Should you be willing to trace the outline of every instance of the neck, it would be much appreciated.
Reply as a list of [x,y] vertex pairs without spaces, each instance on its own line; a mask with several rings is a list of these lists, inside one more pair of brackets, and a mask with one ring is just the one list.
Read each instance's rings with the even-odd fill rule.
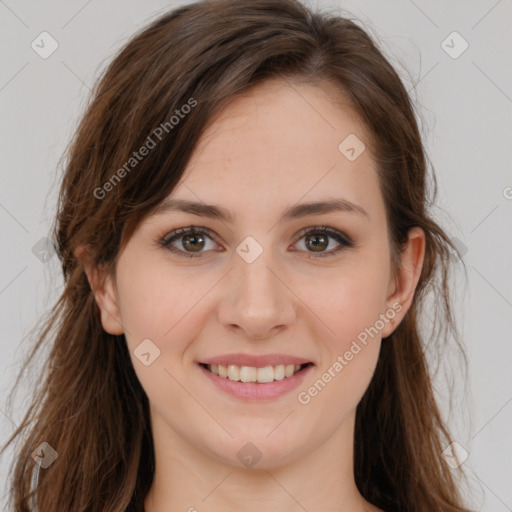
[[327,510],[339,512],[373,512],[378,510],[363,499],[356,486],[353,473],[353,439],[355,412],[335,432],[312,452],[299,454],[292,462],[247,468],[232,464],[227,460],[220,460],[205,450],[192,446],[177,433],[169,427],[158,413],[152,415],[152,423],[155,454],[155,473],[152,487],[145,500],[145,512],[166,512],[170,510],[180,510],[190,512],[200,512],[206,509],[211,512],[237,512],[242,509],[246,512],[303,512],[307,510]]

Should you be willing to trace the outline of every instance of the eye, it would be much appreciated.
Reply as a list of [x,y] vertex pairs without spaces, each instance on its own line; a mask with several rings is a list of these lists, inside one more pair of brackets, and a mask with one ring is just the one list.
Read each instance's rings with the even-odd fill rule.
[[[305,252],[314,253],[311,255],[306,256],[308,257],[321,257],[332,256],[345,248],[349,248],[354,247],[354,244],[350,238],[337,230],[324,226],[319,226],[312,228],[308,228],[299,233],[300,241],[304,240]],[[339,245],[328,251],[324,250],[330,246],[330,239],[334,239]]]
[[160,244],[169,250],[183,257],[196,257],[201,256],[202,249],[207,248],[207,238],[212,242],[212,246],[209,248],[214,250],[216,246],[213,239],[213,234],[205,228],[199,228],[192,226],[189,227],[177,229],[165,236],[160,242]]
[[[216,250],[215,235],[209,229],[191,226],[186,228],[180,228],[173,231],[164,237],[160,242],[161,245],[172,252],[184,257],[199,257],[208,250]],[[334,229],[324,226],[320,226],[312,228],[307,228],[299,233],[300,241],[304,240],[304,245],[305,249],[301,251],[312,254],[306,257],[320,257],[331,256],[346,248],[354,247],[354,244],[348,236]],[[331,245],[331,239],[339,244],[327,251],[325,250]],[[208,239],[212,244],[208,247]]]

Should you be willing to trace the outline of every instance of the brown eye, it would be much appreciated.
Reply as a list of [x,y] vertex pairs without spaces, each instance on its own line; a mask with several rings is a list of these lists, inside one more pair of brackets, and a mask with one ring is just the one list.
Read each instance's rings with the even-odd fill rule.
[[[331,256],[346,248],[354,247],[354,244],[348,236],[334,229],[324,226],[313,228],[309,228],[302,231],[300,241],[303,242],[305,249],[301,249],[301,252],[309,253],[309,257],[317,257]],[[332,246],[332,240],[338,243]]]
[[[199,257],[211,250],[216,250],[216,245],[213,234],[205,228],[191,227],[177,229],[165,236],[160,242],[163,247],[180,256],[189,257]],[[321,257],[334,255],[343,249],[354,247],[354,244],[348,236],[334,229],[323,226],[313,228],[309,228],[302,231],[300,241],[303,241],[305,249],[300,249],[300,251],[310,255],[308,257],[316,256]],[[333,239],[339,245],[331,247]],[[208,248],[208,243],[212,244]]]
[[305,244],[308,249],[312,249],[314,253],[315,252],[321,252],[327,248],[329,244],[328,236],[321,234],[313,234],[305,236]]
[[205,238],[200,234],[187,234],[189,235],[181,236],[182,240],[181,244],[185,250],[190,250],[194,252],[198,252],[204,247],[205,243]]
[[[188,227],[178,229],[165,236],[160,242],[160,244],[169,250],[181,256],[190,257],[198,257],[209,250],[214,250],[216,245],[213,239],[213,235],[203,228]],[[208,248],[208,241],[211,244]]]

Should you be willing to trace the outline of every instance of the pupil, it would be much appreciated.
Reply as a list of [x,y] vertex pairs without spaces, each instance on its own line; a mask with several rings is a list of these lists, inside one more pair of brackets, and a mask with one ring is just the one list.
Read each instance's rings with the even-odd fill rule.
[[[306,244],[309,248],[313,248],[314,249],[319,248],[323,248],[320,246],[324,245],[324,250],[328,244],[325,235],[312,235],[307,237]],[[319,243],[317,242],[311,242],[311,239],[320,239],[323,241]]]
[[187,249],[186,243],[192,243],[191,248],[194,252],[198,252],[193,250],[195,249],[194,248],[199,250],[202,249],[202,246],[194,245],[198,243],[198,240],[204,242],[204,241],[201,235],[191,234],[193,235],[187,235],[184,237],[183,244],[184,248]]

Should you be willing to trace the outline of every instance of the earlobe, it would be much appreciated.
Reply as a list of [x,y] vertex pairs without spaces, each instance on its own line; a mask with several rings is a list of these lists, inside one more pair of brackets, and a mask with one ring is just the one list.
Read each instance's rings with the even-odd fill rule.
[[423,230],[418,227],[414,227],[409,232],[408,240],[400,256],[400,265],[395,276],[393,276],[393,287],[390,283],[390,291],[387,301],[387,308],[395,312],[393,320],[383,329],[382,334],[383,338],[387,337],[392,334],[411,306],[423,266],[425,251],[425,235]]
[[119,335],[124,333],[115,287],[114,279],[111,273],[104,267],[101,268],[94,264],[90,255],[86,248],[80,247],[76,252],[77,257],[82,263],[97,304],[100,311],[102,325],[105,331],[114,335]]

